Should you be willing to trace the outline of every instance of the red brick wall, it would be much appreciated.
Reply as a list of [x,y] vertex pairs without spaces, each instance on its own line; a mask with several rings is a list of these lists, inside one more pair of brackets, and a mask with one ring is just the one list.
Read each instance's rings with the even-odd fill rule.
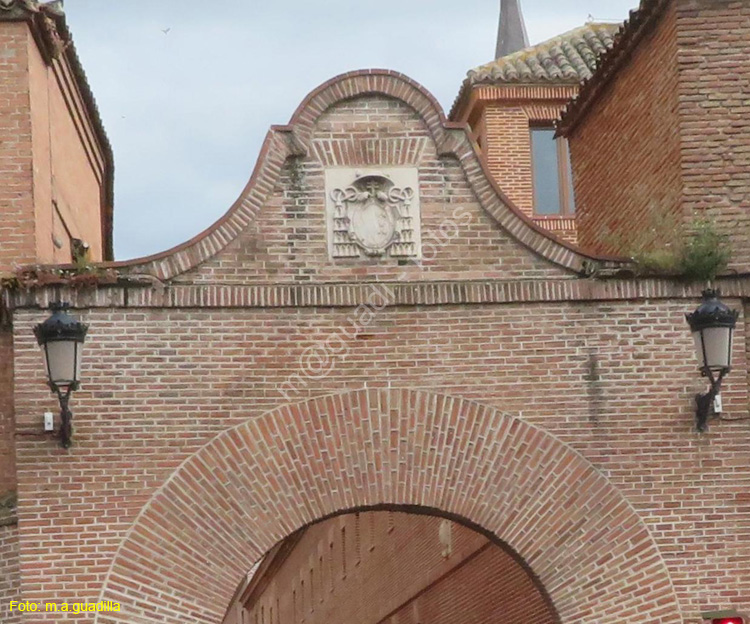
[[17,624],[21,622],[20,614],[17,610],[13,613],[9,612],[9,600],[18,600],[20,595],[20,577],[18,531],[17,524],[3,526],[0,522],[0,610],[2,622],[6,624]]
[[16,483],[15,466],[14,431],[13,398],[13,358],[12,331],[8,328],[0,329],[0,498],[8,491],[15,490]]
[[[472,153],[450,151],[463,137],[440,125],[440,116],[410,84],[389,74],[394,92],[422,108],[376,94],[366,80],[342,79],[301,112],[288,134],[309,148],[302,182],[277,152],[233,213],[205,238],[172,254],[128,269],[163,276],[183,262],[178,279],[73,291],[62,288],[5,294],[13,306],[14,362],[23,595],[30,600],[121,600],[127,610],[98,620],[110,624],[187,621],[213,624],[221,619],[240,580],[259,557],[294,531],[331,514],[381,503],[436,509],[466,519],[497,535],[522,556],[547,589],[565,624],[578,623],[598,609],[602,624],[636,620],[695,624],[702,610],[746,606],[750,595],[747,482],[750,451],[745,317],[740,318],[732,371],[723,390],[725,417],[702,436],[694,432],[693,397],[706,383],[698,376],[683,314],[696,306],[697,289],[669,282],[584,279],[555,263],[568,252],[547,239],[537,245],[527,225],[488,201],[495,192]],[[424,139],[421,167],[424,217],[431,228],[456,206],[472,216],[432,261],[396,268],[387,260],[331,263],[324,245],[322,163],[335,163],[347,141],[358,148],[379,133],[388,140]],[[41,431],[41,415],[57,403],[47,390],[31,328],[47,315],[39,309],[53,297],[73,300],[90,326],[81,390],[74,396],[75,445],[66,452]],[[740,278],[726,283],[726,302],[739,309],[750,295],[750,283]],[[215,243],[212,258],[192,271],[184,269]],[[66,621],[59,613],[33,621]],[[239,212],[244,205],[255,205],[257,215]]]
[[465,94],[451,114],[451,120],[469,123],[472,136],[478,143],[490,171],[505,194],[525,213],[531,215],[533,211],[533,188],[531,162],[531,148],[529,130],[531,124],[553,125],[567,104],[578,92],[578,85],[574,83],[560,83],[518,84],[509,83],[493,85],[475,85]]
[[[485,139],[483,155],[490,171],[505,194],[528,216],[534,217],[534,198],[530,128],[532,124],[552,124],[560,115],[567,101],[562,100],[552,101],[541,99],[522,101],[510,99],[506,101],[498,100],[487,103],[481,116]],[[571,243],[577,243],[577,231],[575,219],[556,219],[552,217],[535,219],[538,225]],[[543,97],[544,89],[538,88],[539,95]]]
[[32,263],[36,258],[33,198],[32,193],[32,153],[28,66],[28,29],[25,23],[0,23],[0,124],[0,213],[0,271],[8,272],[17,264]]
[[335,624],[390,622],[394,624],[426,621],[436,624],[497,622],[520,623],[530,621],[548,624],[558,622],[524,568],[502,548],[471,529],[442,518],[395,512],[363,512],[332,519],[309,528],[279,568],[260,577],[262,586],[250,596],[245,608],[244,622],[264,624],[290,623]]
[[524,624],[531,622],[542,624],[554,624],[559,620],[543,601],[522,568],[501,550],[488,546],[467,565],[459,568],[446,578],[442,579],[427,592],[417,597],[388,619],[389,624],[420,624],[426,621],[438,624],[465,623],[487,624],[499,622]]
[[[70,236],[84,240],[90,245],[90,259],[97,262],[103,259],[101,216],[105,170],[104,159],[100,148],[95,140],[86,108],[71,76],[71,69],[64,61],[64,57],[49,64],[44,60],[33,38],[29,37],[29,76],[34,158],[34,191],[36,219],[37,260],[44,263],[67,263],[71,262]],[[63,244],[58,248],[53,242],[53,238]]]
[[528,215],[533,214],[533,196],[530,127],[530,120],[524,109],[515,102],[508,103],[496,102],[487,105],[484,115],[487,141],[484,156],[490,170],[503,190],[514,203]]
[[[747,470],[744,458],[750,450],[742,423],[716,423],[709,438],[700,441],[692,429],[692,394],[702,385],[694,369],[692,345],[683,319],[687,301],[651,302],[646,317],[633,301],[569,304],[559,302],[533,306],[533,315],[523,305],[441,306],[390,308],[378,314],[361,338],[346,340],[347,351],[323,377],[307,380],[293,400],[360,387],[419,387],[473,399],[517,415],[568,442],[608,476],[645,520],[660,547],[688,617],[709,603],[744,601],[749,583],[743,569],[747,547],[738,538],[736,522],[746,513],[736,478]],[[220,432],[287,402],[280,390],[290,377],[302,372],[310,350],[344,328],[355,309],[256,309],[241,311],[100,310],[83,316],[91,327],[84,372],[85,386],[75,397],[76,447],[68,456],[39,432],[41,412],[53,407],[30,329],[44,314],[20,311],[16,316],[16,401],[19,423],[20,513],[25,522],[21,548],[38,554],[27,559],[24,594],[96,599],[116,550],[143,505],[179,464]],[[729,376],[724,394],[726,417],[747,417],[747,389],[741,373]],[[711,531],[687,547],[697,518],[711,517]],[[64,492],[47,486],[63,468],[66,475]],[[69,587],[66,577],[85,573],[87,582]],[[735,371],[746,370],[743,350],[737,350]],[[696,575],[708,559],[722,564]],[[80,516],[92,518],[89,525],[76,524]],[[743,344],[743,325],[737,343]]]
[[628,254],[645,240],[650,240],[652,227],[659,230],[654,243],[670,240],[682,220],[681,196],[682,192],[676,30],[676,14],[673,7],[668,9],[656,28],[640,42],[629,61],[619,72],[616,78],[600,96],[570,138],[578,218],[579,244],[585,249],[601,253]]
[[[400,101],[383,97],[366,97],[339,103],[323,114],[314,126],[310,154],[305,158],[287,161],[282,168],[280,184],[276,185],[264,208],[225,252],[177,278],[178,283],[220,282],[225,284],[366,281],[441,279],[529,278],[550,275],[564,276],[562,271],[528,253],[524,247],[500,230],[478,201],[457,159],[439,156],[427,125],[413,109]],[[403,266],[397,260],[345,261],[329,259],[325,214],[324,166],[371,166],[386,165],[394,152],[398,154],[397,164],[419,166],[423,260]],[[369,151],[352,149],[363,138],[380,147]]]
[[[91,260],[102,260],[101,211],[105,168],[103,155],[94,138],[89,114],[76,87],[70,66],[63,60],[54,60],[50,66],[44,61],[27,22],[9,22],[0,20],[0,160],[0,175],[3,180],[0,201],[0,272],[10,272],[16,266],[35,263],[70,262],[69,236],[62,225],[62,218],[74,237],[85,239],[91,246]],[[53,235],[63,244],[61,250],[53,245]],[[59,211],[54,210],[53,202],[57,203]]]
[[678,64],[680,73],[679,104],[683,182],[683,210],[686,220],[697,214],[707,216],[718,224],[720,231],[729,236],[732,253],[731,268],[746,272],[750,267],[750,165],[747,158],[750,132],[750,117],[745,83],[750,72],[750,8],[747,3],[724,0],[682,0],[677,3],[678,28],[677,32]]

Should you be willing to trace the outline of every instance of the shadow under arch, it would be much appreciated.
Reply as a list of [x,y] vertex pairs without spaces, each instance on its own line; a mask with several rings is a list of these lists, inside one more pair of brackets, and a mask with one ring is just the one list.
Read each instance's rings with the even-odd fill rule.
[[[448,520],[461,525],[483,536],[493,545],[501,549],[523,570],[533,586],[538,592],[550,614],[553,615],[555,624],[562,624],[560,617],[549,594],[541,581],[522,557],[512,548],[492,532],[468,519],[456,514],[447,512],[441,509],[409,504],[376,504],[337,511],[313,521],[297,530],[292,536],[285,537],[283,541],[312,527],[338,517],[358,513],[386,511],[391,512],[398,512],[407,514],[434,517]],[[225,612],[225,618],[242,589],[242,583],[236,591],[228,608]],[[278,542],[271,548],[274,548],[282,542]]]
[[563,624],[582,622],[595,615],[599,624],[638,620],[681,623],[678,605],[666,566],[645,524],[621,493],[579,453],[542,429],[477,402],[418,390],[356,390],[280,407],[222,433],[185,461],[145,506],[115,555],[100,598],[120,603],[122,611],[97,613],[97,622],[110,624],[182,622],[219,623],[242,577],[260,557],[282,539],[314,521],[354,508],[393,505],[427,508],[455,516],[503,541],[524,560],[549,596]]

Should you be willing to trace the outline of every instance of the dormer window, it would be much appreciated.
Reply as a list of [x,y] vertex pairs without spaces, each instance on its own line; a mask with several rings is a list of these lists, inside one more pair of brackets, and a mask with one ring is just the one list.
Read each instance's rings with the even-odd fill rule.
[[555,128],[547,126],[532,126],[530,130],[531,134],[533,187],[534,197],[534,212],[536,216],[572,216],[575,212],[575,205],[572,181],[572,173],[567,142],[564,138],[555,138]]

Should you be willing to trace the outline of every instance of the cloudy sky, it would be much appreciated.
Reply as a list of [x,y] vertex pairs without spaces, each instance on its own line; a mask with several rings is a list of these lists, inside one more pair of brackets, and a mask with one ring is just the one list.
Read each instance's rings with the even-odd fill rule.
[[[219,218],[235,200],[248,179],[269,125],[286,122],[307,93],[330,77],[349,70],[375,67],[399,70],[425,85],[448,110],[468,69],[493,60],[500,0],[107,0],[65,0],[68,21],[114,149],[116,170],[115,209],[115,258],[125,259],[157,252],[189,239]],[[525,0],[522,4],[532,44],[583,24],[590,16],[601,21],[623,20],[638,0]]]

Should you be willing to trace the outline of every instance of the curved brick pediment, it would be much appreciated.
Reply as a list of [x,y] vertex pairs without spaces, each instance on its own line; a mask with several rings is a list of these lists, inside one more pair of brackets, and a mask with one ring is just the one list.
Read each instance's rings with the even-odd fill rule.
[[582,456],[550,434],[530,424],[472,401],[409,390],[351,392],[283,407],[224,432],[187,460],[149,501],[119,549],[100,598],[120,602],[123,615],[100,613],[97,622],[104,624],[184,622],[209,623],[220,622],[238,584],[256,560],[285,537],[316,520],[349,510],[385,505],[417,507],[462,519],[498,537],[524,560],[549,595],[564,624],[582,623],[596,613],[596,621],[604,624],[630,621],[681,622],[668,571],[646,526],[619,491]]
[[[312,92],[297,109],[288,126],[274,126],[267,136],[251,180],[236,203],[219,222],[189,242],[159,255],[112,265],[127,274],[144,274],[184,283],[273,283],[326,282],[353,279],[400,280],[493,279],[573,277],[606,261],[588,256],[539,228],[510,202],[486,169],[464,125],[448,122],[438,103],[424,88],[402,75],[387,71],[362,71],[338,76]],[[337,222],[331,192],[355,184],[355,180],[384,173],[398,191],[409,182],[413,198],[407,220],[392,193],[376,215],[373,204],[363,220],[364,233],[391,220],[378,248],[358,247],[357,220],[342,212]],[[331,241],[335,236],[343,237],[338,248]]]

